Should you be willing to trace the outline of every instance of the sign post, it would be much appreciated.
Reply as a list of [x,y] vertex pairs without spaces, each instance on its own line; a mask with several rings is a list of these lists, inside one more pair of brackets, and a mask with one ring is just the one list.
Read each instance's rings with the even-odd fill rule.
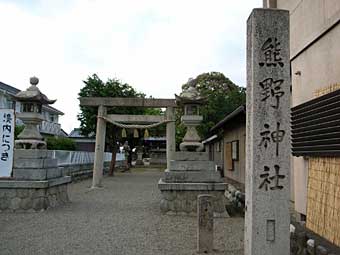
[[10,109],[0,109],[0,177],[10,177],[13,165],[14,142],[14,138],[15,120],[14,110]]
[[290,158],[291,154],[290,137],[290,84],[289,31],[289,12],[285,10],[271,9],[253,9],[247,23],[247,136],[246,169],[246,184],[245,247],[245,255],[290,255],[290,237],[289,233],[290,219],[289,207],[290,191]]

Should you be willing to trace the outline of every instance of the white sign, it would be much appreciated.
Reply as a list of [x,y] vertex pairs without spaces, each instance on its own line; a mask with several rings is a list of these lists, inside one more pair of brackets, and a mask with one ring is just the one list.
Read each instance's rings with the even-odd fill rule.
[[10,177],[13,165],[14,134],[15,124],[15,119],[14,110],[10,109],[0,109],[0,177]]

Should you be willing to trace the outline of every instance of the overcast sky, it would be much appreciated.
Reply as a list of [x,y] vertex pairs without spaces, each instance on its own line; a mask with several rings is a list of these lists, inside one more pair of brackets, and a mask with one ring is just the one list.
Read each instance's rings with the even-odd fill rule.
[[133,0],[111,0],[105,1],[71,0],[0,0],[0,81],[22,90],[29,86],[29,77],[35,75],[41,80],[38,86],[49,98],[58,100],[53,106],[66,113],[60,120],[63,129],[68,132],[79,125],[76,117],[79,112],[78,93],[86,77],[96,72],[101,79],[117,78],[131,85],[141,92],[160,98],[173,98],[175,93],[179,93],[182,85],[191,77],[195,77],[203,72],[218,71],[223,73],[235,83],[244,87],[246,82],[245,56],[246,38],[246,21],[252,9],[261,7],[263,0],[153,0]]

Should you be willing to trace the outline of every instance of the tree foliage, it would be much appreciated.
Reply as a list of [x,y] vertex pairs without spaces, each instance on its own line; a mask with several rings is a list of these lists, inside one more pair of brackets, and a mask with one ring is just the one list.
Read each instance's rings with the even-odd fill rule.
[[[94,75],[88,77],[87,80],[83,81],[85,85],[80,91],[78,95],[81,97],[135,97],[145,98],[145,94],[137,92],[133,87],[126,83],[122,83],[119,79],[109,79],[104,83],[96,74],[92,74]],[[97,114],[98,109],[93,107],[80,106],[81,113],[78,115],[78,119],[80,122],[81,134],[86,135],[95,134],[96,130]],[[143,109],[134,107],[110,107],[107,112],[110,114],[143,114]],[[117,138],[116,134],[118,130],[116,126],[111,125],[107,125],[107,132],[106,132],[108,140],[112,142]]]
[[[222,73],[218,72],[211,72],[207,73],[203,73],[199,75],[195,78],[190,80],[186,83],[182,85],[182,89],[184,89],[191,85],[195,86],[202,96],[207,97],[207,103],[201,107],[201,113],[204,119],[203,123],[198,127],[198,131],[201,137],[203,138],[207,136],[211,128],[221,120],[229,113],[236,109],[239,106],[245,103],[246,97],[245,88],[236,85]],[[177,136],[177,141],[179,141],[181,136],[183,137],[184,133],[184,128],[178,125]]]
[[47,149],[50,150],[63,150],[74,151],[76,148],[75,143],[72,139],[68,138],[60,137],[49,137],[46,139],[47,145]]

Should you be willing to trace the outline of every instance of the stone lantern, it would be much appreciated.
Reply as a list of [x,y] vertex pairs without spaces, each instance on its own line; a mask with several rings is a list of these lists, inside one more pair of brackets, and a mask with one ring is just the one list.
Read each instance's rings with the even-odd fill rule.
[[203,118],[200,114],[200,106],[206,102],[206,97],[201,97],[196,88],[192,84],[188,88],[183,90],[179,96],[175,95],[177,104],[184,108],[184,114],[181,118],[182,122],[187,129],[186,133],[180,146],[180,151],[196,151],[198,152],[203,150],[204,146],[200,141],[201,139],[197,132],[196,127],[202,122]]
[[53,156],[53,151],[47,150],[46,145],[38,129],[38,125],[43,121],[42,110],[43,105],[52,104],[57,100],[49,100],[36,86],[39,81],[35,76],[30,79],[31,86],[26,90],[18,93],[12,98],[21,103],[21,113],[17,113],[17,117],[21,119],[25,125],[24,129],[20,134],[15,142],[15,146],[12,172],[13,176],[10,180],[0,181],[0,196],[3,200],[0,209],[13,212],[20,211],[39,211],[44,210],[50,207],[55,207],[69,202],[67,188],[67,184],[71,182],[71,177],[63,175],[62,168],[58,166],[58,159]]
[[43,120],[42,110],[42,106],[48,104],[52,104],[57,100],[51,100],[47,98],[47,96],[40,92],[40,91],[37,87],[39,80],[37,77],[31,77],[30,82],[31,86],[27,90],[18,92],[18,93],[12,97],[17,101],[21,103],[21,112],[17,113],[17,117],[22,120],[25,126],[24,130],[18,136],[19,140],[15,140],[15,147],[18,149],[46,149],[46,143],[41,135],[39,131],[38,126]]
[[221,217],[228,216],[225,205],[226,203],[224,194],[227,186],[223,181],[220,174],[216,169],[216,165],[214,161],[209,160],[209,152],[202,152],[204,147],[197,132],[196,128],[204,118],[200,114],[200,106],[208,100],[201,96],[192,84],[188,88],[184,89],[179,96],[175,95],[177,104],[183,108],[184,114],[181,118],[182,123],[186,126],[187,130],[180,147],[180,151],[174,152],[166,170],[164,171],[164,175],[158,183],[158,188],[160,189],[162,198],[161,197],[160,208],[162,213],[176,213],[192,215],[197,213],[198,201],[197,197],[200,195],[210,195],[214,196],[212,204],[214,215]]

